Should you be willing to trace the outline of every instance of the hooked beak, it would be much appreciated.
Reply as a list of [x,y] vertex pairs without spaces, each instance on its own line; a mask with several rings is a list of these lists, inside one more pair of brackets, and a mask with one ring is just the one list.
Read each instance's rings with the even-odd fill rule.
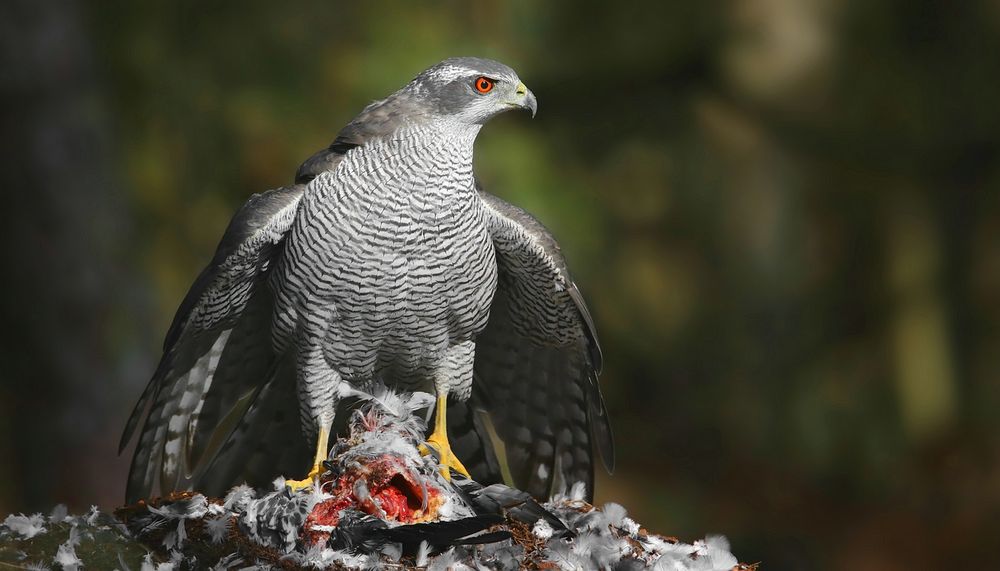
[[519,83],[515,92],[515,101],[511,103],[526,110],[530,110],[533,118],[537,111],[537,101],[534,94],[522,82]]

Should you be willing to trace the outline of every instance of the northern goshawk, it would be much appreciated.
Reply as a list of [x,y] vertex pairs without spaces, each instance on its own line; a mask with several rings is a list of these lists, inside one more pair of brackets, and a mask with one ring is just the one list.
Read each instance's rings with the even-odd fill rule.
[[480,129],[491,117],[511,109],[537,110],[535,97],[508,66],[484,58],[451,58],[429,68],[391,96],[369,105],[340,132],[332,144],[307,160],[297,171],[295,184],[252,196],[233,218],[213,258],[186,295],[167,334],[162,359],[127,423],[119,450],[125,448],[148,408],[133,459],[126,492],[129,502],[149,495],[158,482],[161,493],[192,488],[218,495],[240,480],[262,487],[281,474],[302,473],[312,462],[309,483],[325,460],[337,405],[379,383],[437,394],[434,429],[428,440],[445,465],[487,483],[505,480],[541,498],[582,481],[592,493],[595,446],[610,471],[613,464],[612,436],[597,378],[602,359],[592,320],[554,239],[534,217],[479,188],[473,172],[473,146]]

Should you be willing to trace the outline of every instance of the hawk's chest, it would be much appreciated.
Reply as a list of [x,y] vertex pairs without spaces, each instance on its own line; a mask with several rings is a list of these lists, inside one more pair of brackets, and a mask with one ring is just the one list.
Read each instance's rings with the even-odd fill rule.
[[[486,224],[486,211],[474,188],[471,142],[431,139],[424,142],[402,139],[353,150],[335,172],[318,176],[307,191],[289,242],[289,269],[310,292],[342,307],[384,316],[417,316],[419,321],[441,318],[465,323],[461,329],[479,330],[485,321],[496,281],[496,268],[492,242]],[[364,303],[347,303],[364,298]]]
[[336,171],[319,177],[307,193],[298,222],[303,234],[312,229],[311,238],[323,240],[326,251],[352,255],[431,256],[445,255],[467,243],[469,236],[484,230],[484,212],[474,188],[471,146],[458,141],[431,139],[423,143],[410,140],[391,141],[352,151]]

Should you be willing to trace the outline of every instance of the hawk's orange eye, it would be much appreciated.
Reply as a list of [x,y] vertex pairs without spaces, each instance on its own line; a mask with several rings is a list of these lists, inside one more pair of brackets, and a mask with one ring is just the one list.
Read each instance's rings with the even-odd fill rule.
[[474,83],[475,90],[481,94],[485,94],[489,92],[493,89],[494,85],[494,81],[488,78],[480,76],[476,79]]

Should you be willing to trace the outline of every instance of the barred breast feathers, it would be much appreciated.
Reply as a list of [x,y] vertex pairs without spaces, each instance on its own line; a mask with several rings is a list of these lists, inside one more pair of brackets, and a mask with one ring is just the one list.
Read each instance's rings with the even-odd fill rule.
[[[276,335],[279,347],[288,344],[301,319],[326,320],[364,315],[366,328],[358,334],[401,354],[437,352],[473,336],[484,327],[496,280],[495,261],[481,201],[476,194],[472,171],[472,147],[477,129],[458,129],[413,125],[349,151],[334,171],[319,174],[310,184],[287,244],[286,255],[275,284],[277,292]],[[397,347],[391,331],[405,327],[412,344],[426,344],[426,351],[413,347]]]

